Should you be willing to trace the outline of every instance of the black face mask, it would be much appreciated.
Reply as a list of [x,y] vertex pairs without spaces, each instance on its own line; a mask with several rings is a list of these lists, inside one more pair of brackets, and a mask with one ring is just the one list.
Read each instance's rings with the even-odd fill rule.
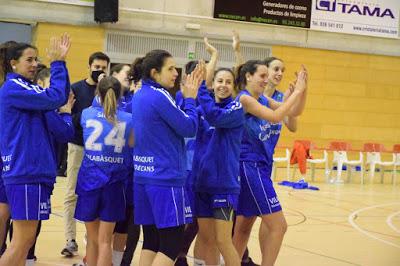
[[105,72],[101,70],[95,70],[97,71],[92,71],[91,76],[92,80],[96,83],[98,83],[98,79],[101,74],[105,74]]

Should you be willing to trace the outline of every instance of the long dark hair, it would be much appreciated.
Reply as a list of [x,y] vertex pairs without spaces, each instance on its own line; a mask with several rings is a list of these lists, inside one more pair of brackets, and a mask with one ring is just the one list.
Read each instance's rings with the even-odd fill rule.
[[258,66],[263,65],[267,66],[265,61],[257,60],[248,60],[247,62],[240,66],[239,65],[238,72],[238,76],[236,82],[238,86],[239,90],[240,90],[246,87],[247,84],[246,75],[248,73],[252,75],[257,71]]
[[151,76],[151,70],[154,69],[158,72],[161,72],[161,70],[164,64],[166,58],[172,57],[172,56],[168,51],[162,50],[153,50],[149,52],[148,52],[143,59],[143,60],[137,67],[141,66],[140,67],[142,74],[142,78],[145,79],[153,79]]
[[14,41],[8,41],[0,45],[0,84],[3,83],[7,74],[13,72],[11,64],[11,60],[18,60],[26,49],[31,48],[37,50],[37,48],[29,44],[23,43],[18,43]]
[[142,78],[142,71],[143,73],[142,66],[144,57],[139,57],[135,59],[131,65],[129,76],[129,79],[135,83],[136,85]]

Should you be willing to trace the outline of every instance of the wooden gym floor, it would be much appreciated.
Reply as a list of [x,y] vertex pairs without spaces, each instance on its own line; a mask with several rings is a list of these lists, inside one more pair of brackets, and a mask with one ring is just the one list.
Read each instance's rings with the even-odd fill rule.
[[[275,184],[289,227],[282,246],[276,265],[315,266],[343,265],[400,266],[400,183],[396,186],[388,184],[371,184],[362,186],[356,183],[350,184],[334,185],[318,182],[313,184],[319,187],[321,191],[301,190],[295,190]],[[53,214],[49,221],[44,222],[41,234],[38,241],[36,254],[38,258],[36,265],[41,266],[53,265],[54,266],[69,265],[80,260],[82,256],[71,259],[66,259],[61,256],[60,252],[64,245],[63,222],[63,210],[62,203],[66,182],[66,178],[58,178],[52,200],[53,208]],[[258,242],[258,236],[259,220],[253,230],[249,244],[250,254],[254,261],[260,262],[260,254]],[[79,254],[84,255],[83,237],[84,233],[84,225],[78,223],[78,236]],[[138,265],[141,243],[139,243],[135,256],[133,265]],[[283,171],[278,171],[279,178]]]

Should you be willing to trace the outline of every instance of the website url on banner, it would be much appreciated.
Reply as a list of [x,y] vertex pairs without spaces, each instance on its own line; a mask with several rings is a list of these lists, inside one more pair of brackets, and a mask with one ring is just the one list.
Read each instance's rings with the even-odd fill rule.
[[224,19],[239,20],[244,21],[246,20],[246,16],[237,15],[227,14],[218,14],[218,17]]
[[391,30],[379,28],[377,28],[366,26],[353,26],[353,30],[357,31],[368,32],[375,32],[389,34],[393,34],[397,35],[398,33],[398,31],[396,30]]

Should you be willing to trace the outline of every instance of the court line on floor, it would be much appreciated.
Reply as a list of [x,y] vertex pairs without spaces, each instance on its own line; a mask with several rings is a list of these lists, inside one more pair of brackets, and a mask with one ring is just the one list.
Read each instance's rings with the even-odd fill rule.
[[348,217],[348,221],[352,227],[358,231],[362,234],[386,244],[400,249],[400,245],[398,245],[389,241],[380,238],[374,235],[363,229],[354,222],[355,218],[359,216],[358,215],[359,213],[370,209],[373,209],[381,207],[396,205],[400,205],[400,202],[393,202],[395,203],[390,203],[375,205],[367,207],[361,208],[351,213]]
[[[308,215],[307,218],[309,220],[315,220],[327,223],[333,225],[343,226],[345,227],[352,228],[352,226],[348,224],[348,219],[343,221],[338,222],[334,222],[318,218],[315,218],[319,216],[316,216]],[[292,193],[298,191],[288,191],[288,195],[306,202],[314,202],[315,204],[315,201],[298,196],[300,195],[305,196],[304,194],[298,193]],[[317,202],[320,204],[334,208],[346,211],[346,213],[353,211],[351,210],[353,209],[349,209],[338,206],[325,202]],[[382,235],[389,237],[395,238],[397,239],[398,238],[397,234],[396,236],[388,234],[370,230],[366,230],[366,231]],[[358,218],[357,214],[354,219]],[[345,216],[343,218],[347,217],[349,216]]]
[[396,232],[400,234],[400,229],[397,228],[393,223],[393,218],[396,216],[400,215],[400,211],[398,212],[393,213],[387,217],[386,222],[389,226],[390,227]]
[[[293,224],[288,224],[288,226],[296,226],[304,223],[305,221],[306,223],[307,218],[303,213],[299,211],[294,209],[286,208],[287,211],[288,209],[288,211],[296,213],[300,215],[301,219],[300,221]],[[287,214],[285,211],[285,216],[287,216]],[[297,217],[300,217],[296,215],[294,215]]]
[[[299,195],[306,196],[315,197],[319,199],[330,200],[334,200],[335,202],[339,201],[342,203],[354,205],[360,206],[364,206],[367,207],[372,205],[367,205],[366,203],[362,202],[358,202],[353,200],[349,200],[342,198],[339,199],[335,198],[328,197],[324,197],[320,195],[313,194],[307,193],[303,193],[306,191],[298,190],[293,190],[289,192],[291,193],[295,192],[297,194],[301,194]],[[350,208],[339,207],[342,209],[348,211],[352,211],[352,209]],[[327,203],[327,204],[338,207],[336,204]],[[388,209],[384,209],[390,211],[394,211],[396,210]],[[392,199],[390,200],[398,200],[396,199],[390,198]]]
[[[288,244],[282,243],[282,246],[306,253],[321,257],[326,258],[333,260],[338,261],[352,265],[362,266],[360,265],[362,264],[353,263],[355,262],[348,261],[338,258],[323,254],[317,252],[302,248],[295,247]],[[258,235],[256,236],[255,237],[252,233],[250,236],[250,237],[258,240]]]
[[381,196],[388,197],[393,196],[398,197],[398,193],[397,195],[394,191],[391,195],[387,193],[385,193],[365,191],[352,192],[348,191],[342,191],[338,192],[338,191],[321,190],[317,192],[308,190],[298,190],[296,191],[301,191],[305,193],[306,194],[316,194],[314,193],[323,194],[329,194],[342,195],[361,196]]
[[283,244],[283,246],[290,248],[307,253],[308,253],[319,256],[326,258],[332,259],[333,260],[338,261],[352,265],[362,266],[359,264],[352,262],[330,256],[322,254],[316,252],[301,248],[298,248],[287,244]]

